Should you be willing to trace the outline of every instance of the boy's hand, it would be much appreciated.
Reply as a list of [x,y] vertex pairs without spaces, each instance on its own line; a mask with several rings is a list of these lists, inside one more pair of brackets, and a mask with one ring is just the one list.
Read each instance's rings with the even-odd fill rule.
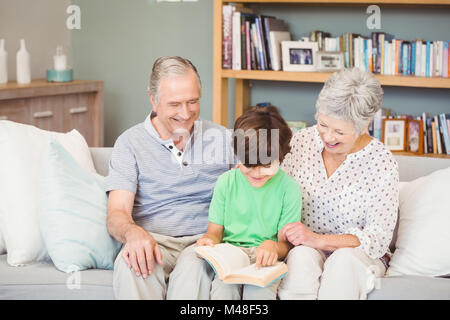
[[[209,246],[213,247],[215,244],[214,240],[211,239],[206,236],[201,237],[203,238],[198,239],[195,245],[196,247],[199,246]],[[197,257],[201,259],[203,259],[200,255],[196,254]]]
[[215,242],[211,239],[209,237],[205,237],[205,236],[199,239],[198,239],[195,245],[196,246],[214,246],[215,244]]
[[277,243],[271,240],[267,240],[260,244],[256,250],[256,267],[257,269],[261,267],[270,266],[274,265],[278,260],[278,250]]

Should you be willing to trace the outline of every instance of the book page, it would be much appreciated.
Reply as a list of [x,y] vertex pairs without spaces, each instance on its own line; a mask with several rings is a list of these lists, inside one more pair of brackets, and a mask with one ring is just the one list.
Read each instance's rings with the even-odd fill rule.
[[259,286],[264,287],[286,275],[288,271],[287,265],[282,262],[278,262],[272,266],[263,267],[256,269],[256,264],[251,265],[231,274],[227,275],[224,280],[225,283],[244,283],[251,284]]
[[211,256],[221,267],[224,275],[234,272],[246,267],[250,264],[250,260],[246,253],[242,250],[237,247],[227,243],[220,243],[213,247],[207,246],[197,247],[206,253],[206,254]]
[[275,271],[280,268],[279,264],[282,264],[282,262],[277,262],[275,265],[271,266],[261,267],[258,269],[255,268],[256,264],[249,265],[249,266],[242,269],[236,272],[233,273],[245,276],[249,276],[262,279],[269,276],[271,274]]

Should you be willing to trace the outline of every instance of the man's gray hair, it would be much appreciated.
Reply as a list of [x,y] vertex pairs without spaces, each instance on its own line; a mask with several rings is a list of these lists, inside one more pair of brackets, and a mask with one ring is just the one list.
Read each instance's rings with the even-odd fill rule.
[[361,134],[364,127],[368,125],[373,118],[375,114],[381,107],[383,95],[383,90],[378,80],[370,73],[355,67],[351,69],[345,69],[334,73],[325,83],[319,95],[316,105],[316,117],[320,113],[340,119],[350,121],[353,123],[358,134]]
[[176,75],[184,75],[190,71],[190,70],[194,72],[198,80],[199,91],[201,97],[202,86],[201,82],[200,77],[196,68],[189,60],[176,56],[164,56],[166,57],[161,57],[156,60],[153,66],[148,88],[148,92],[154,97],[155,103],[159,103],[159,92],[160,82],[164,77]]

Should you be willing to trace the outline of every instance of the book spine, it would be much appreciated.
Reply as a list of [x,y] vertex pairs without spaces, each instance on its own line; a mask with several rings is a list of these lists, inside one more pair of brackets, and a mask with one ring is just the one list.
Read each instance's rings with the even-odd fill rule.
[[424,149],[423,151],[425,154],[428,153],[427,138],[427,129],[426,114],[424,111],[422,114],[423,133],[423,145]]
[[440,127],[444,142],[446,154],[449,155],[450,155],[450,143],[449,128],[448,128],[446,119],[445,114],[441,114],[439,115],[440,119],[440,122],[441,126]]
[[421,71],[421,76],[426,77],[426,63],[427,59],[426,44],[424,43],[422,43],[422,54],[421,59],[422,57],[422,61],[421,66],[422,64]]
[[416,69],[416,42],[412,42],[411,47],[411,54],[410,73],[411,75],[415,75]]
[[436,132],[436,146],[437,154],[442,154],[442,146],[441,141],[439,121],[438,116],[435,116],[434,119],[435,128]]
[[446,78],[448,78],[448,71],[449,65],[448,67],[449,57],[449,42],[445,41],[444,40],[443,47],[444,45],[443,54],[443,72],[442,76]]
[[268,64],[268,68],[269,70],[273,70],[273,66],[272,64],[273,62],[272,49],[270,41],[270,36],[269,23],[268,23],[270,18],[264,18],[263,21],[264,25],[265,35],[266,48],[268,56],[267,55]]
[[367,42],[367,56],[368,68],[369,72],[373,73],[373,67],[372,50],[373,50],[372,45],[372,39],[368,39]]
[[384,42],[385,35],[386,34],[382,33],[379,35],[380,53],[380,58],[379,56],[380,62],[380,74],[384,74],[384,55],[385,51],[384,44],[385,40]]
[[446,116],[446,122],[447,128],[449,139],[450,141],[450,119],[447,118],[447,114]]
[[252,45],[251,38],[250,25],[250,21],[245,21],[246,39],[246,62],[247,70],[251,70],[252,68]]
[[261,17],[257,17],[255,20],[256,34],[257,35],[258,47],[259,57],[261,65],[261,70],[266,70],[266,61],[264,43],[263,35],[262,30]]
[[261,70],[261,62],[259,56],[259,49],[258,47],[259,45],[257,37],[257,33],[255,23],[252,23],[250,27],[251,31],[252,54],[252,57],[254,57],[255,67],[254,69],[257,70]]
[[432,122],[432,118],[431,118],[427,116],[426,120],[427,136],[427,143],[428,153],[432,154],[433,152],[433,133]]
[[430,69],[431,53],[431,44],[428,40],[426,43],[426,77],[430,77],[431,75]]
[[444,71],[443,73],[444,65],[444,43],[445,43],[444,41],[440,41],[439,61],[439,76],[442,77],[443,77]]
[[376,32],[372,32],[371,34],[372,44],[372,57],[373,73],[377,73],[377,48],[378,44],[377,40],[377,36]]
[[237,11],[233,13],[232,24],[232,69],[235,70],[241,70],[241,31],[240,18],[241,16],[239,11]]
[[246,26],[246,22],[245,17],[241,14],[240,22],[241,34],[241,66],[242,70],[246,70],[247,68],[247,43]]
[[432,133],[431,131],[432,141],[432,152],[433,154],[437,154],[437,145],[436,128],[436,124],[434,120],[435,119],[430,119],[432,120],[431,127]]
[[402,75],[407,75],[408,69],[408,45],[407,43],[403,43],[402,48]]
[[222,19],[223,27],[222,34],[223,38],[222,43],[222,69],[232,69],[232,36],[231,38],[232,23],[231,19],[234,7],[230,5],[224,5],[222,9]]

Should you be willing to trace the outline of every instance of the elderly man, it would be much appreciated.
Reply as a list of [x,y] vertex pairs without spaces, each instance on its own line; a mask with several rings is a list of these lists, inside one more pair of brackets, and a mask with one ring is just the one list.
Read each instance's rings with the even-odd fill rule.
[[202,299],[208,299],[213,275],[203,260],[197,258],[193,250],[193,245],[208,228],[208,211],[214,185],[219,175],[228,170],[234,162],[231,147],[231,138],[225,128],[205,120],[198,120],[200,111],[201,81],[196,69],[189,60],[178,57],[161,57],[154,63],[148,93],[154,110],[143,122],[125,131],[116,141],[110,163],[106,186],[109,193],[107,226],[110,234],[124,245],[115,262],[113,282],[115,296],[119,299]]

